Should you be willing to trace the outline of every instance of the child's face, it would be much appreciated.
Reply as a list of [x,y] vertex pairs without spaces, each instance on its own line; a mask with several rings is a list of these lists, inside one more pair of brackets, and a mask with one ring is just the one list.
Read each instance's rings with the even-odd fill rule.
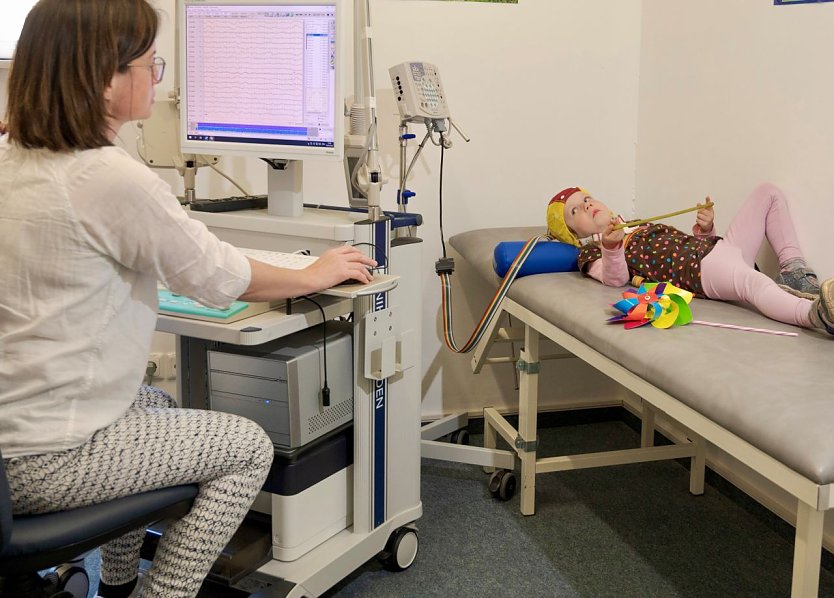
[[570,196],[565,203],[564,217],[566,225],[580,238],[588,237],[594,234],[602,233],[611,221],[612,214],[608,207],[588,194],[580,191]]

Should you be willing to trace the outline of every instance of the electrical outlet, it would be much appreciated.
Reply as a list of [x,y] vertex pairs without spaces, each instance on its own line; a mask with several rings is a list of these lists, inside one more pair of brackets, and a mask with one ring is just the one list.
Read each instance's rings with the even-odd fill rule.
[[160,376],[161,378],[170,380],[176,378],[176,353],[166,353],[162,355],[162,362]]
[[148,361],[155,364],[156,368],[153,374],[153,379],[159,379],[163,378],[162,373],[163,363],[164,359],[164,354],[160,353],[150,353],[148,357]]

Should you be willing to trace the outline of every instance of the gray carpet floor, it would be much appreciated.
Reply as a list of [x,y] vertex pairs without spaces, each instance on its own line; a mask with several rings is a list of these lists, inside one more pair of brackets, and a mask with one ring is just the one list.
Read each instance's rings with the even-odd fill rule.
[[[537,479],[536,514],[528,518],[520,514],[518,495],[504,503],[493,498],[486,489],[487,477],[479,467],[429,460],[422,461],[422,495],[424,514],[419,522],[419,555],[408,571],[390,573],[374,560],[365,564],[327,593],[328,598],[525,596],[529,597],[623,597],[790,596],[794,529],[717,476],[708,472],[706,493],[702,496],[689,495],[687,462],[670,461],[540,475]],[[627,448],[639,446],[639,432],[616,410],[541,416],[539,455],[565,454]],[[834,559],[824,553],[819,595],[834,597]],[[244,596],[240,591],[207,585],[199,595],[204,598]],[[472,444],[480,444],[477,425],[471,426]]]
[[[424,515],[420,523],[420,554],[410,570],[392,574],[371,562],[328,593],[332,597],[524,596],[585,597],[615,596],[619,597],[790,596],[793,550],[793,528],[713,474],[703,497],[688,493],[689,473],[685,465],[672,461],[547,474],[537,477],[536,514],[528,518],[520,514],[518,495],[506,503],[494,500],[486,489],[486,476],[478,467],[424,460],[422,471]],[[606,414],[598,412],[584,421],[568,415],[551,417],[550,427],[540,428],[541,456],[638,447],[640,433],[617,417],[605,420]],[[821,575],[821,596],[834,596],[834,569],[827,555]],[[474,434],[473,445],[481,440]]]

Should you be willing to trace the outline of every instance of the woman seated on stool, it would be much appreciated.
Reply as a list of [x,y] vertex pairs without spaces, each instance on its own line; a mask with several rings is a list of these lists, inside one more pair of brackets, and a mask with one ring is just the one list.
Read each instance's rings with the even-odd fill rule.
[[[265,479],[273,457],[272,442],[257,424],[233,415],[211,411],[174,409],[172,397],[157,389],[141,385],[156,319],[158,279],[172,290],[214,307],[226,307],[234,300],[272,300],[311,293],[350,279],[369,282],[368,269],[376,263],[350,246],[330,250],[305,271],[288,271],[250,260],[186,215],[167,184],[113,143],[125,122],[150,117],[155,85],[162,79],[165,62],[154,54],[159,17],[146,0],[40,0],[26,19],[9,77],[6,133],[0,140],[0,440],[16,515],[68,510],[168,486],[197,483],[200,489],[191,512],[169,527],[160,542],[153,565],[144,580],[143,596],[165,598],[194,597],[217,556],[236,530]],[[123,597],[135,592],[143,528],[102,547],[100,596]]]

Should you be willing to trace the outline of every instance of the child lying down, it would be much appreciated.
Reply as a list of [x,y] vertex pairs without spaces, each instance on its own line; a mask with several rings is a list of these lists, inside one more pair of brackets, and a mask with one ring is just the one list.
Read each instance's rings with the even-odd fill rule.
[[[650,223],[630,229],[616,227],[621,221],[602,203],[580,188],[572,187],[561,191],[550,201],[547,212],[548,234],[556,240],[580,247],[578,266],[584,274],[610,286],[624,286],[635,276],[658,282],[668,282],[701,296],[712,299],[747,302],[771,319],[834,335],[834,279],[828,279],[820,285],[815,274],[809,269],[801,251],[783,192],[772,184],[761,184],[754,189],[736,215],[723,238],[714,234],[714,211],[712,206],[699,208],[691,235],[664,224]],[[754,268],[755,257],[765,237],[770,243],[779,259],[780,273],[775,281]]]

